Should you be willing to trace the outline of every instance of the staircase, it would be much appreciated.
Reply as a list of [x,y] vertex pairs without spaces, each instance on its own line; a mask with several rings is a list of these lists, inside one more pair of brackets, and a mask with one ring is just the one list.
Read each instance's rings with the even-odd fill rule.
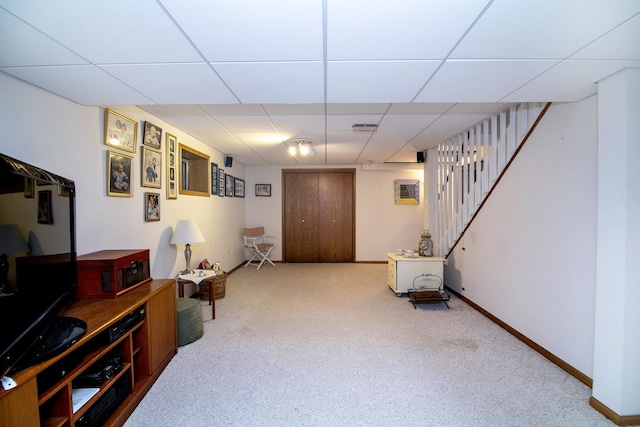
[[448,257],[521,148],[533,131],[549,107],[551,103],[521,103],[512,105],[507,109],[490,117],[436,147],[436,217],[437,231],[435,236],[436,252]]

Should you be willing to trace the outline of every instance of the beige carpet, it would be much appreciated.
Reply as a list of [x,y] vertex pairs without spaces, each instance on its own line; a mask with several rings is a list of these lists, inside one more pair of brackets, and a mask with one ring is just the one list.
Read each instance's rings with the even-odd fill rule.
[[[279,264],[275,267],[241,268],[227,278],[226,298],[216,302],[216,320],[205,320],[205,335],[200,340],[180,348],[179,352],[127,422],[126,426],[466,426],[614,426],[611,422],[588,405],[591,390],[452,295],[448,310],[444,304],[420,305],[416,310],[406,297],[397,298],[386,285],[386,264]],[[203,302],[204,319],[211,319],[210,307]]]

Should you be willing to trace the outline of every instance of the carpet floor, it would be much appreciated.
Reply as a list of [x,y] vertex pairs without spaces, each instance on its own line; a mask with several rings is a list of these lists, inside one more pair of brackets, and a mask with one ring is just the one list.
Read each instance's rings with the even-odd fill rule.
[[386,264],[280,264],[260,268],[240,268],[227,278],[226,297],[216,302],[216,320],[211,320],[211,308],[203,301],[204,337],[181,348],[124,426],[513,426],[611,426],[615,425],[589,406],[590,389],[454,296],[449,300],[450,310],[443,303],[412,305],[406,296],[396,297],[386,284]]

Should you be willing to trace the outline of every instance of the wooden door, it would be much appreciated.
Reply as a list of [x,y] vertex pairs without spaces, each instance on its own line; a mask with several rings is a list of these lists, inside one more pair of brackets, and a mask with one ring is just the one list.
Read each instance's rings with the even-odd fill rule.
[[328,172],[319,174],[319,262],[353,262],[353,174],[348,172]]
[[318,173],[295,172],[295,173],[284,173],[284,207],[283,211],[284,217],[284,258],[286,262],[318,262]]

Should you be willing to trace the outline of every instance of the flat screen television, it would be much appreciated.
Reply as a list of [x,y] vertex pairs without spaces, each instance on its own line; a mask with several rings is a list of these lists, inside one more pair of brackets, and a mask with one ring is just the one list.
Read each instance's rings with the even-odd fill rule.
[[60,329],[59,314],[72,299],[76,292],[77,286],[75,220],[75,186],[73,181],[0,153],[0,285],[2,289],[0,296],[0,377],[39,361],[47,354],[33,350],[36,346],[61,337],[46,337],[55,323]]

